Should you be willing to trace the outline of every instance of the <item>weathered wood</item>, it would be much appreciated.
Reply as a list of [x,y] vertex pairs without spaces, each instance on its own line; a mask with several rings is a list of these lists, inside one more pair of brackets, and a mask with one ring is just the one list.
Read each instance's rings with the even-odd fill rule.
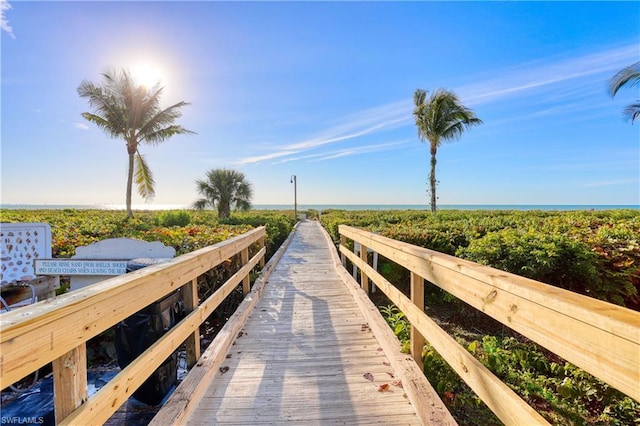
[[[369,282],[368,276],[367,275],[363,269],[360,269],[361,281],[361,286],[365,293],[368,294],[370,293]],[[360,258],[364,263],[368,263],[367,252],[367,248],[366,246],[361,244],[360,247]]]
[[[342,235],[340,235],[340,245],[346,245],[346,241],[347,241],[346,237]],[[340,253],[341,263],[344,266],[342,267],[346,267],[346,257]]]
[[118,277],[112,278],[86,288],[61,295],[53,299],[11,311],[0,316],[0,380],[4,386],[14,382],[75,348],[79,342],[86,341],[148,305],[168,294],[254,243],[264,235],[265,228],[261,227],[247,233],[217,244],[174,258],[162,264],[152,266]]
[[355,238],[387,258],[403,266],[546,348],[640,402],[640,313],[615,305],[512,274],[440,253],[389,239],[378,235],[341,225],[339,231],[348,238]]
[[[263,235],[258,241],[258,248],[260,249],[265,247],[265,236]],[[265,258],[262,258],[259,265],[262,270],[265,266]]]
[[[369,326],[389,358],[390,364],[398,374],[403,384],[403,388],[416,411],[418,417],[423,425],[453,425],[457,424],[435,390],[427,380],[422,371],[411,357],[404,354],[400,351],[400,344],[395,335],[381,315],[378,309],[349,273],[343,268],[339,267],[337,251],[332,250],[332,255],[335,260],[336,269],[342,278],[343,282],[354,298],[368,321]],[[355,255],[347,250],[342,251],[342,245],[340,253],[347,258],[346,252],[355,259]],[[330,241],[329,235],[325,232],[325,238]]]
[[[262,270],[252,289],[232,316],[223,327],[201,357],[199,361],[180,384],[151,422],[150,425],[162,426],[170,424],[183,424],[197,406],[208,386],[208,382],[220,365],[225,354],[260,298],[274,268],[286,250],[294,236],[295,230],[272,257]],[[261,251],[265,250],[264,246]]]
[[90,399],[66,418],[63,424],[92,424],[105,422],[118,408],[164,361],[175,349],[199,328],[199,326],[240,283],[245,275],[249,273],[258,262],[260,257],[264,255],[265,250],[263,249],[230,278],[212,295],[165,334],[111,380]]
[[87,400],[87,369],[86,346],[84,342],[77,347],[52,362],[52,366],[54,378],[54,402],[56,423],[59,423],[70,414],[78,407]]
[[[245,296],[249,293],[250,289],[250,276],[248,275],[243,279],[242,283],[243,295],[246,295]],[[249,256],[249,249],[248,247],[243,250],[242,250],[240,254],[241,264],[244,265],[248,262]]]
[[[414,409],[403,396],[405,390],[391,384],[389,392],[378,392],[378,385],[391,383],[394,370],[387,360],[388,355],[375,338],[362,314],[357,318],[357,308],[346,308],[340,303],[350,299],[349,292],[336,271],[337,253],[330,257],[327,243],[316,222],[300,222],[293,242],[264,287],[261,298],[244,326],[227,334],[226,340],[234,342],[216,348],[206,360],[205,355],[183,383],[195,376],[205,377],[210,386],[203,395],[194,384],[184,387],[188,392],[174,393],[152,424],[216,424],[220,423],[273,424],[285,422],[366,424],[384,418],[395,423],[398,419],[409,424],[419,424]],[[180,409],[168,416],[166,408],[173,402],[180,405]],[[196,405],[188,417],[181,414]],[[194,374],[200,367],[206,371]],[[343,320],[342,312],[348,313]],[[367,379],[369,373],[373,381]]]
[[341,251],[351,260],[360,267],[365,269],[381,291],[399,308],[423,336],[427,336],[429,342],[444,359],[469,386],[506,425],[539,424],[548,424],[548,422],[506,385],[485,367],[432,320],[396,288],[372,268],[365,264],[356,256],[342,246]]
[[[200,356],[200,337],[199,328],[192,334],[188,336],[185,342],[186,360],[187,368],[191,368],[197,361]],[[192,280],[183,287],[183,300],[185,312],[189,313],[194,311],[199,304],[197,278]]]
[[[424,365],[422,357],[422,354],[425,343],[425,339],[415,326],[411,325],[410,332],[411,354],[421,370],[424,371]],[[412,303],[418,307],[422,311],[424,311],[424,279],[411,271],[411,284],[410,282],[411,299]]]

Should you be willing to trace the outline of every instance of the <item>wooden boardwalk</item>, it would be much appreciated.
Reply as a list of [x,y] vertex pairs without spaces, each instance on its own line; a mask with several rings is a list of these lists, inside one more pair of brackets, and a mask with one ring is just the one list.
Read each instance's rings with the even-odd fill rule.
[[410,403],[389,362],[356,302],[337,272],[326,238],[317,222],[305,221],[300,223],[293,240],[271,275],[261,298],[196,409],[188,420],[188,424],[331,424],[421,424],[414,408]]

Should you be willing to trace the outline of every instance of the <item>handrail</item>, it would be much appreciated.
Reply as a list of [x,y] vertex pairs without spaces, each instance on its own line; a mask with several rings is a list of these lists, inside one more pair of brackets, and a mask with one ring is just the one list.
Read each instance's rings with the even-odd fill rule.
[[[249,291],[247,278],[257,264],[264,265],[265,247],[265,227],[260,227],[236,237],[180,256],[161,264],[150,266],[128,274],[106,280],[91,286],[62,295],[54,299],[11,311],[0,316],[0,386],[3,388],[53,361],[56,415],[57,423],[93,424],[105,422],[170,354],[186,340],[187,344],[188,363],[192,365],[199,356],[198,327],[241,281],[245,293]],[[86,341],[181,287],[185,290],[187,308],[192,311],[92,397],[87,400],[86,371]],[[198,306],[197,293],[197,278],[226,260],[239,254],[243,266],[212,295]],[[256,243],[260,249],[249,259],[249,248]]]
[[369,278],[402,311],[415,329],[426,338],[447,362],[505,424],[542,423],[546,421],[480,363],[424,313],[421,297],[407,298],[367,263],[365,256],[357,256],[346,247],[346,239],[362,244],[361,253],[366,253],[367,247],[411,271],[412,295],[423,295],[425,279],[602,380],[636,400],[640,399],[640,313],[631,310],[509,273],[344,225],[339,225],[340,252],[361,270],[363,288],[367,287]]

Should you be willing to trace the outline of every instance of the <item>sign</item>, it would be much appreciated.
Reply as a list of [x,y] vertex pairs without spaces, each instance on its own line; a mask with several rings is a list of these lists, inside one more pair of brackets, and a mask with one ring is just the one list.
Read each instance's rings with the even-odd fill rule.
[[35,272],[39,275],[120,275],[126,273],[127,260],[94,260],[64,259],[60,258],[58,259],[36,259],[35,264]]

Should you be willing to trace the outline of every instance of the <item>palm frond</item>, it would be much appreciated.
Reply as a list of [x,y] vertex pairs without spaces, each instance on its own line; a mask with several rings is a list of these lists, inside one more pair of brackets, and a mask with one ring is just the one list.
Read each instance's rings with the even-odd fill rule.
[[636,62],[636,63],[624,68],[620,71],[610,80],[609,85],[609,92],[612,97],[615,96],[619,89],[625,86],[632,87],[640,85],[640,62]]
[[145,200],[151,200],[155,195],[155,191],[154,187],[155,183],[152,173],[143,155],[136,151],[134,177],[138,192]]
[[629,105],[624,108],[623,113],[624,116],[633,123],[638,119],[640,118],[640,100],[635,103]]

